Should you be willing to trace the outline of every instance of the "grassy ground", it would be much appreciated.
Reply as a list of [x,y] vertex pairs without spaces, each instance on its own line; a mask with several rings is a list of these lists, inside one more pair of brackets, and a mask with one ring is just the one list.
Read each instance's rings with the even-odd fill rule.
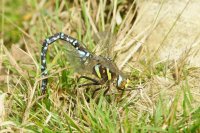
[[[129,0],[119,1],[113,0],[112,2],[104,0],[98,2],[92,1],[76,0],[72,1],[68,0],[63,1],[55,0],[48,1],[44,0],[39,1],[33,0],[15,0],[14,4],[12,0],[2,0],[0,4],[1,5],[0,58],[0,132],[200,132],[200,75],[199,32],[200,26],[198,13],[195,12],[195,5],[198,5],[198,1],[189,1],[167,0],[137,1],[136,5]],[[111,89],[107,96],[102,96],[103,90],[98,92],[96,98],[91,98],[92,88],[86,93],[86,88],[73,88],[76,84],[76,73],[72,68],[76,65],[65,57],[66,51],[60,41],[49,47],[47,59],[48,71],[50,75],[47,94],[42,96],[40,90],[41,73],[40,70],[40,55],[42,42],[45,38],[61,31],[80,40],[86,45],[89,50],[98,54],[107,47],[112,48],[110,54],[120,69],[129,74],[130,82],[132,91],[128,91],[121,97],[115,88]],[[112,34],[111,40],[108,39],[109,43],[103,44],[106,33]],[[95,43],[98,36],[102,46]],[[104,56],[109,55],[104,52]]]

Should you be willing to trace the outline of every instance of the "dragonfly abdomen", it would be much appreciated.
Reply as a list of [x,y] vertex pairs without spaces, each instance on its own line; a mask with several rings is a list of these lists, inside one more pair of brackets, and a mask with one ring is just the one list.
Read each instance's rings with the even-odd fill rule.
[[[47,76],[47,72],[46,67],[47,67],[46,62],[46,55],[48,48],[49,45],[58,40],[62,40],[68,43],[76,49],[78,54],[81,59],[81,60],[85,60],[92,55],[85,49],[85,48],[81,46],[78,40],[72,37],[61,32],[59,33],[58,33],[46,39],[45,40],[43,43],[41,54],[41,65],[42,77],[45,78],[43,77]],[[41,84],[42,93],[45,93],[48,80],[47,78],[42,80],[42,86]]]

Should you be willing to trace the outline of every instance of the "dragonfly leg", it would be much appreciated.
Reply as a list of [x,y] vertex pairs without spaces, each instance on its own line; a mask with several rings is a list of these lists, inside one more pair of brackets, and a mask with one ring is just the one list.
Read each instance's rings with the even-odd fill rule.
[[[82,77],[79,77],[77,82],[79,82],[81,78],[82,78],[92,81],[91,83],[82,84],[77,87],[89,86],[96,85],[101,85],[105,83],[103,80],[98,81],[98,80],[85,76],[80,76]],[[94,97],[95,93],[101,89],[102,88],[99,88],[95,89],[92,95],[92,99]],[[104,92],[104,97],[106,95],[110,88],[110,86],[108,86],[108,87]]]
[[98,81],[92,78],[85,76],[81,76],[79,77],[77,82],[81,81],[79,80],[81,79],[85,79],[89,80],[93,82],[96,82],[97,84]]
[[79,85],[78,87],[90,86],[95,85],[101,85],[99,83],[95,82],[91,83],[88,83]]
[[[93,99],[95,94],[95,93],[101,89],[103,88],[98,88],[94,90],[92,96]],[[104,95],[105,96],[109,90],[110,88],[109,86],[104,92],[103,96]]]
[[91,83],[88,83],[77,86],[79,87],[88,86],[95,85],[99,85],[103,84],[103,83],[95,79],[85,76],[80,76],[82,77],[79,77],[77,82],[79,82],[81,78],[86,79],[92,81]]
[[[97,85],[101,85],[105,83],[101,80],[99,81],[95,79],[85,76],[81,76],[80,78],[79,76],[78,83],[82,77],[83,78],[91,81],[93,82],[89,83],[88,83],[77,86],[79,87],[88,86]],[[96,89],[93,91],[92,97],[94,97],[95,93],[101,89],[101,87]],[[105,96],[105,91],[104,94]],[[108,91],[107,89],[106,91]]]
[[102,88],[98,88],[94,90],[92,96],[93,99],[95,94],[95,93],[101,89]]
[[[101,89],[101,87],[96,89],[95,89],[92,95],[92,98],[94,98],[95,93]],[[110,86],[107,86],[109,87],[105,90],[103,95],[105,96],[109,90],[110,88]]]
[[104,92],[104,97],[106,95],[110,88],[110,84],[108,87]]

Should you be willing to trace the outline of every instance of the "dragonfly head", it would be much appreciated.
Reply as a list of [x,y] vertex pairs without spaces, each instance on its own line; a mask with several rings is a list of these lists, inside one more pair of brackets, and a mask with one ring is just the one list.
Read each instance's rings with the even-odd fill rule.
[[128,87],[130,80],[129,79],[124,77],[120,75],[118,75],[117,82],[117,88],[121,90],[126,89]]

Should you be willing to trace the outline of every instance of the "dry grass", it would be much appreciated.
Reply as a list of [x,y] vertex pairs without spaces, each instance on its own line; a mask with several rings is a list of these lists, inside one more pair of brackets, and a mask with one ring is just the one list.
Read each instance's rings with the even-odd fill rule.
[[[0,59],[0,126],[1,132],[109,132],[199,132],[200,118],[200,55],[199,48],[200,36],[199,10],[198,6],[200,2],[196,0],[191,1],[167,0],[136,1],[137,6],[128,0],[119,3],[115,0],[111,1],[101,0],[99,2],[90,0],[86,1],[81,0],[67,1],[35,1],[28,0],[24,2],[17,0],[15,5],[9,1],[2,1],[1,18]],[[42,42],[46,37],[61,31],[68,34],[82,41],[90,51],[101,53],[99,49],[104,47],[112,48],[112,53],[119,68],[128,73],[131,81],[132,91],[126,93],[120,98],[115,90],[109,92],[109,96],[103,96],[101,90],[97,95],[96,99],[87,100],[90,95],[90,91],[86,93],[85,88],[78,88],[77,94],[74,88],[76,81],[74,73],[71,69],[70,62],[64,56],[66,52],[60,42],[50,46],[47,59],[50,80],[47,95],[41,96],[39,84],[41,80],[40,75],[40,51]],[[100,40],[102,47],[95,43],[95,37]],[[105,42],[105,35],[111,35],[112,40],[107,39]],[[12,11],[16,8],[16,12]]]

